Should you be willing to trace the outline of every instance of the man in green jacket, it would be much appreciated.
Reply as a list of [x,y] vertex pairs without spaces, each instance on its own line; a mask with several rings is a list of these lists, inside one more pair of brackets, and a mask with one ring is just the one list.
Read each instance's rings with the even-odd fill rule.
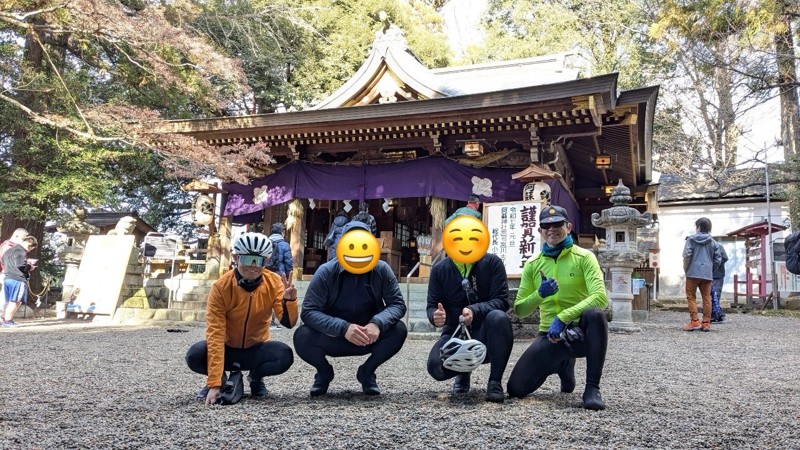
[[520,318],[526,317],[538,308],[540,312],[539,333],[517,362],[509,378],[507,389],[509,396],[521,398],[538,389],[550,374],[559,374],[562,392],[569,393],[575,389],[574,366],[576,358],[586,357],[586,385],[582,399],[584,409],[601,410],[606,408],[599,389],[608,341],[608,325],[603,309],[609,304],[602,273],[594,253],[577,246],[570,235],[572,225],[564,208],[553,205],[544,208],[539,216],[540,230],[544,243],[541,251],[525,264],[514,308]]

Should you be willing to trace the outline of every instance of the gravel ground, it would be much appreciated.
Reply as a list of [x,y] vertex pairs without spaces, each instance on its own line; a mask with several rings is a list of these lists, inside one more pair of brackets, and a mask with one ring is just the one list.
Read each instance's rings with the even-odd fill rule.
[[[800,448],[800,431],[797,424],[800,333],[796,332],[800,319],[775,316],[732,314],[709,333],[680,331],[687,313],[654,312],[638,334],[612,334],[601,388],[609,409],[597,413],[580,408],[585,360],[576,363],[577,390],[571,394],[560,394],[558,376],[551,377],[538,391],[524,399],[497,404],[484,402],[488,365],[474,372],[472,393],[455,397],[448,393],[451,382],[436,382],[427,375],[425,362],[432,340],[409,339],[399,354],[378,370],[378,380],[384,394],[376,398],[363,396],[353,374],[365,357],[333,359],[336,375],[327,397],[311,399],[308,394],[314,372],[299,357],[287,373],[266,380],[270,393],[266,401],[245,399],[238,405],[206,407],[193,398],[205,379],[187,370],[183,358],[187,347],[204,336],[203,325],[114,326],[54,321],[21,321],[20,328],[0,332],[4,386],[0,394],[0,448],[297,448],[418,449],[511,448]],[[516,341],[509,366],[515,362],[530,341]],[[273,337],[291,345],[292,330],[278,330]],[[168,332],[175,327],[188,332]]]

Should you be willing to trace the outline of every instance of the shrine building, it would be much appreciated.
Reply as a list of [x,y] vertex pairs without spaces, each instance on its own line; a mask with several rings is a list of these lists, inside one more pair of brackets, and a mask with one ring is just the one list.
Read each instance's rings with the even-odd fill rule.
[[572,62],[576,55],[564,54],[437,69],[426,68],[410,51],[399,29],[394,26],[378,34],[363,65],[341,88],[310,109],[291,112],[170,122],[170,131],[185,134],[214,145],[266,143],[276,164],[254,168],[262,175],[246,184],[223,183],[222,206],[218,240],[210,244],[221,253],[220,268],[228,267],[232,224],[261,224],[268,235],[271,223],[285,220],[290,212],[298,224],[287,231],[299,277],[309,277],[326,258],[323,244],[334,216],[349,204],[351,217],[358,211],[358,202],[367,202],[384,242],[384,256],[399,277],[406,277],[419,260],[417,238],[430,236],[433,250],[440,248],[442,221],[475,193],[485,204],[520,201],[547,190],[550,201],[567,209],[582,242],[605,232],[592,226],[590,216],[610,206],[608,195],[619,180],[632,191],[633,206],[645,211],[653,201],[651,194],[653,121],[658,91],[657,85],[618,93],[616,73],[582,78]]

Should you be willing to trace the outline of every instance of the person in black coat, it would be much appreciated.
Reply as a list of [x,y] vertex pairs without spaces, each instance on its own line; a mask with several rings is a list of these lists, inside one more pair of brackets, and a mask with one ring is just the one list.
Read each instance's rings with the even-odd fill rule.
[[427,366],[429,374],[435,379],[441,381],[455,377],[452,393],[467,393],[470,388],[470,373],[462,373],[444,368],[440,354],[441,347],[452,337],[462,315],[465,324],[471,331],[472,338],[480,341],[487,346],[487,356],[483,363],[490,363],[491,367],[486,396],[486,401],[503,402],[505,397],[501,382],[513,345],[513,331],[507,311],[510,307],[505,266],[500,258],[493,254],[487,253],[473,264],[460,264],[447,256],[433,266],[430,274],[427,303],[428,320],[436,327],[442,327],[442,334],[429,353]]
[[[375,373],[376,369],[399,351],[406,339],[407,329],[402,319],[406,311],[406,305],[394,273],[386,262],[379,260],[371,271],[361,274],[349,273],[335,258],[322,265],[315,273],[308,287],[302,305],[301,317],[303,325],[296,330],[294,337],[295,350],[299,357],[314,367],[317,372],[310,392],[311,396],[325,395],[334,376],[333,368],[326,358],[330,356],[334,357],[370,355],[358,369],[356,376],[365,395],[380,395]],[[369,231],[369,227],[362,222],[350,222],[344,227],[342,236],[355,228]]]

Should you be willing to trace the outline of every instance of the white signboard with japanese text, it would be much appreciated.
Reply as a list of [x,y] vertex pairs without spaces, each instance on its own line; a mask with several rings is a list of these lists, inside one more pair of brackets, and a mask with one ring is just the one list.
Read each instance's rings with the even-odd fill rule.
[[538,229],[538,217],[544,203],[540,201],[520,201],[516,202],[488,203],[484,205],[483,218],[490,236],[490,243],[488,251],[500,257],[504,263],[508,278],[520,278],[524,263],[540,250],[541,238]]
[[787,270],[785,261],[775,261],[776,268],[775,269],[776,273],[777,285],[779,291],[784,292],[800,292],[800,275],[792,274]]

